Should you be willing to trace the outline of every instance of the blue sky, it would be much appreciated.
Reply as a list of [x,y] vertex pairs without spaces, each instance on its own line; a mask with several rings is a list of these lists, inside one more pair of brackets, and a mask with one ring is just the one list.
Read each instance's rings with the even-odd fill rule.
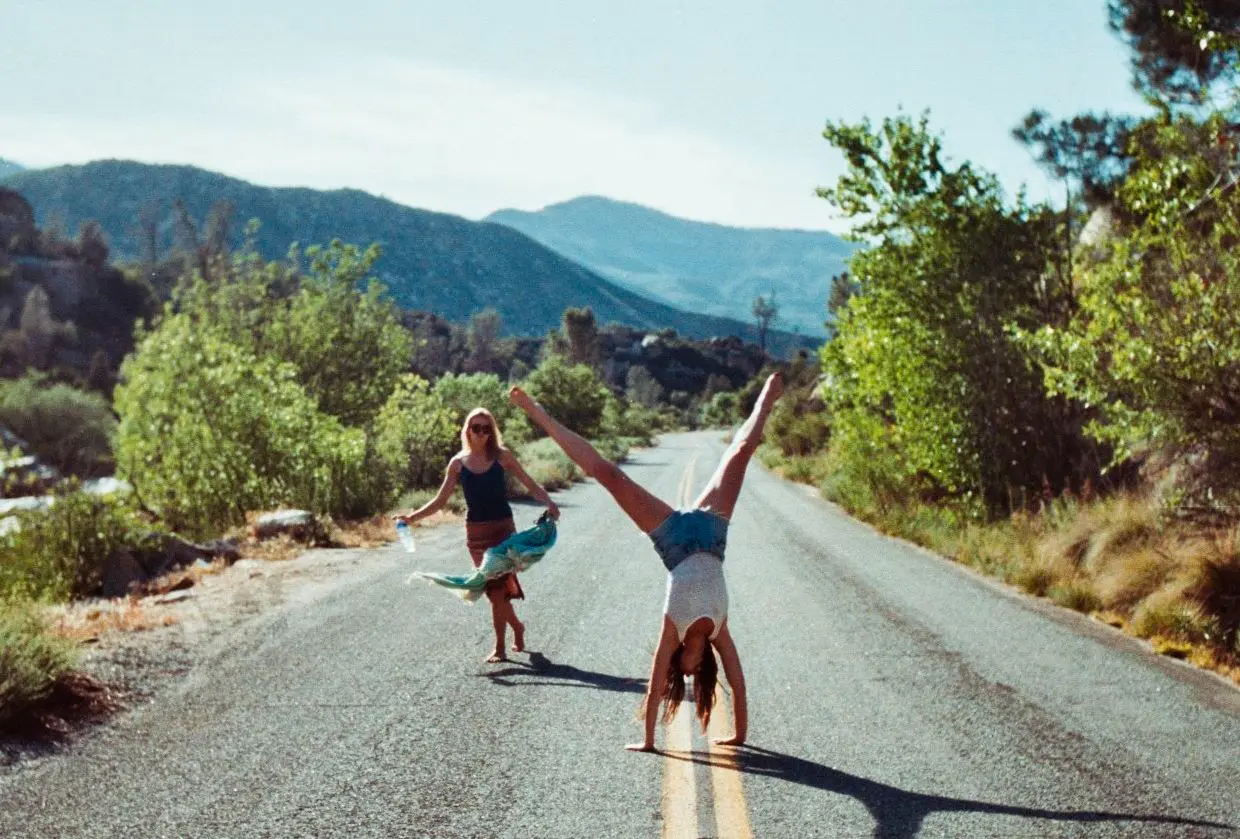
[[833,182],[843,163],[820,135],[824,122],[929,110],[950,155],[995,172],[1011,192],[1024,183],[1032,196],[1060,195],[1010,137],[1010,128],[1035,105],[1063,117],[1085,109],[1144,110],[1128,81],[1127,51],[1106,27],[1105,0],[816,0],[716,0],[712,2],[564,0],[444,2],[357,0],[329,4],[219,0],[209,3],[120,0],[0,0],[0,78],[9,79],[0,113],[0,155],[33,167],[111,157],[193,164],[262,184],[360,188],[414,206],[479,218],[501,207],[532,209],[583,194],[601,194],[692,218],[734,225],[842,230],[846,226],[812,190]]

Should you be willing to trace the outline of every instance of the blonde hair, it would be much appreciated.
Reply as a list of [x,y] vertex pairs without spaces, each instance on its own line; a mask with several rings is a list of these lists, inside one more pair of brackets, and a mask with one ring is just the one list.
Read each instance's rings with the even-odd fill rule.
[[491,425],[492,433],[487,436],[486,449],[487,456],[492,459],[498,459],[503,444],[502,437],[498,424],[491,412],[484,407],[476,407],[467,414],[461,429],[460,436],[463,452],[467,453],[472,451],[469,440],[469,427],[472,421],[479,417],[485,417]]

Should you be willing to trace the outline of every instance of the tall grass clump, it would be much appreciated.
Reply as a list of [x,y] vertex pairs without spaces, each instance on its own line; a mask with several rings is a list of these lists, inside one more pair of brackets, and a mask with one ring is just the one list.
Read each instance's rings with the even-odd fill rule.
[[12,599],[0,599],[0,729],[4,727],[18,715],[36,704],[50,693],[57,679],[72,668],[76,657],[74,645],[67,640],[53,635],[31,605]]
[[19,597],[46,602],[63,602],[96,594],[101,584],[104,564],[109,554],[133,542],[137,522],[127,501],[93,495],[77,491],[67,491],[55,496],[53,505],[43,510],[26,512],[18,515],[19,529],[0,538],[0,597]]

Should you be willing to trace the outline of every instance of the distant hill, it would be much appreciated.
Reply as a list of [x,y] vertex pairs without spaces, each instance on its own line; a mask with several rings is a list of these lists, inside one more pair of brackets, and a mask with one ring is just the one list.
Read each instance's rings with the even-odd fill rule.
[[23,171],[25,167],[4,158],[0,158],[0,178]]
[[[200,224],[217,201],[230,201],[234,208],[233,240],[236,244],[245,220],[260,219],[259,249],[270,259],[284,255],[292,242],[321,243],[336,238],[361,244],[379,241],[384,253],[375,269],[397,302],[406,308],[430,311],[458,323],[489,306],[499,311],[508,334],[539,335],[558,325],[565,307],[590,306],[601,324],[615,322],[650,330],[670,328],[690,338],[735,335],[755,341],[752,323],[683,311],[648,299],[608,281],[510,227],[412,208],[356,190],[321,191],[299,188],[269,188],[188,166],[154,165],[114,160],[20,172],[2,178],[4,184],[26,196],[41,221],[55,217],[72,233],[84,220],[97,219],[110,238],[113,254],[135,259],[140,251],[137,221],[141,212],[152,209],[159,220],[160,249],[172,247],[174,224],[172,202],[180,199]],[[768,348],[779,354],[814,343],[790,333],[768,335]]]
[[825,336],[826,301],[832,276],[845,271],[845,261],[857,246],[828,232],[737,228],[682,219],[638,205],[588,195],[536,211],[500,210],[486,220],[505,224],[635,292],[684,309],[749,321],[754,298],[774,292],[779,308],[778,326],[816,336]]

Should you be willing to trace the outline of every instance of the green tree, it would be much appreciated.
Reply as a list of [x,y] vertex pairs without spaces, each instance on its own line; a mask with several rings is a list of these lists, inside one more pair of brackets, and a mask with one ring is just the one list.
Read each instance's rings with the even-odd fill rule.
[[393,482],[398,489],[438,486],[449,459],[460,448],[459,425],[452,408],[439,398],[424,379],[411,374],[401,377],[391,395],[379,412],[375,422],[376,450],[378,458],[391,473]]
[[447,373],[436,380],[433,387],[433,393],[449,411],[453,422],[458,429],[469,411],[477,407],[483,407],[490,411],[500,425],[506,444],[514,445],[532,437],[532,429],[524,414],[510,403],[507,396],[508,385],[496,375],[488,373],[460,374]]
[[[1084,272],[1077,309],[1070,321],[1059,328],[1048,326],[1020,334],[1042,353],[1047,385],[1053,392],[1097,406],[1100,412],[1089,430],[1114,447],[1117,461],[1141,449],[1199,447],[1227,464],[1240,458],[1240,244],[1240,201],[1234,188],[1240,173],[1229,119],[1217,113],[1204,121],[1168,114],[1143,126],[1132,173],[1117,193],[1121,209],[1128,222],[1127,236],[1113,240],[1105,257]],[[1239,481],[1229,478],[1231,466],[1213,475],[1236,503]]]
[[597,321],[591,307],[567,308],[562,315],[562,332],[568,342],[567,357],[570,364],[578,364],[596,367],[600,359],[600,341]]
[[298,382],[298,370],[291,364],[269,356],[259,356],[184,314],[166,315],[154,330],[144,335],[134,353],[124,362],[114,404],[120,418],[116,438],[116,455],[121,474],[135,485],[143,502],[173,528],[198,536],[214,535],[219,529],[242,522],[246,512],[287,503],[321,513],[345,514],[374,503],[380,489],[368,481],[366,439],[363,431],[344,428],[337,419],[319,412],[314,400]]
[[20,379],[0,381],[0,424],[24,440],[42,463],[63,473],[89,477],[110,473],[112,466],[110,439],[116,424],[108,401],[98,393],[79,390],[63,383],[52,383],[45,374],[31,373]]
[[256,355],[290,363],[297,369],[297,380],[323,411],[354,427],[366,427],[386,400],[400,375],[408,368],[414,341],[380,282],[366,279],[380,252],[375,245],[365,250],[335,240],[326,247],[292,248],[288,260],[265,262],[250,249],[231,255],[211,254],[210,280],[199,273],[174,296],[174,308],[208,329],[218,330],[230,341]]
[[1211,86],[1218,82],[1234,81],[1240,68],[1240,7],[1232,0],[1107,0],[1111,27],[1131,47],[1134,82],[1139,89],[1173,103],[1200,104],[1207,97]]
[[412,335],[402,326],[398,310],[386,295],[386,288],[374,280],[365,281],[380,252],[376,245],[364,250],[335,241],[325,248],[311,247],[304,252],[310,267],[286,310],[278,311],[267,330],[268,353],[293,364],[306,391],[318,401],[319,409],[351,426],[365,428],[386,401],[399,377],[407,369],[412,350]]
[[1045,475],[1062,487],[1073,464],[1075,416],[1073,408],[1046,398],[1034,369],[1008,335],[1011,324],[1039,324],[1061,291],[1048,282],[1046,267],[1054,218],[1047,208],[1009,207],[995,178],[965,163],[952,167],[945,161],[939,139],[930,133],[924,115],[918,122],[902,115],[875,129],[869,124],[828,124],[823,136],[843,153],[848,167],[835,186],[818,192],[855,220],[854,234],[871,242],[850,259],[849,275],[859,291],[840,310],[836,334],[821,353],[835,446],[854,471],[872,473],[877,463],[894,471],[882,479],[885,484],[946,494],[968,502],[980,499],[991,509],[1006,509],[1012,487],[1040,485]]
[[759,346],[765,353],[765,342],[770,325],[778,318],[778,306],[776,302],[774,292],[768,297],[760,295],[752,302],[752,313],[755,319],[759,340]]
[[559,356],[550,356],[531,372],[524,384],[526,391],[564,425],[585,437],[596,437],[601,430],[604,411],[610,394],[593,369],[585,365],[571,365]]

